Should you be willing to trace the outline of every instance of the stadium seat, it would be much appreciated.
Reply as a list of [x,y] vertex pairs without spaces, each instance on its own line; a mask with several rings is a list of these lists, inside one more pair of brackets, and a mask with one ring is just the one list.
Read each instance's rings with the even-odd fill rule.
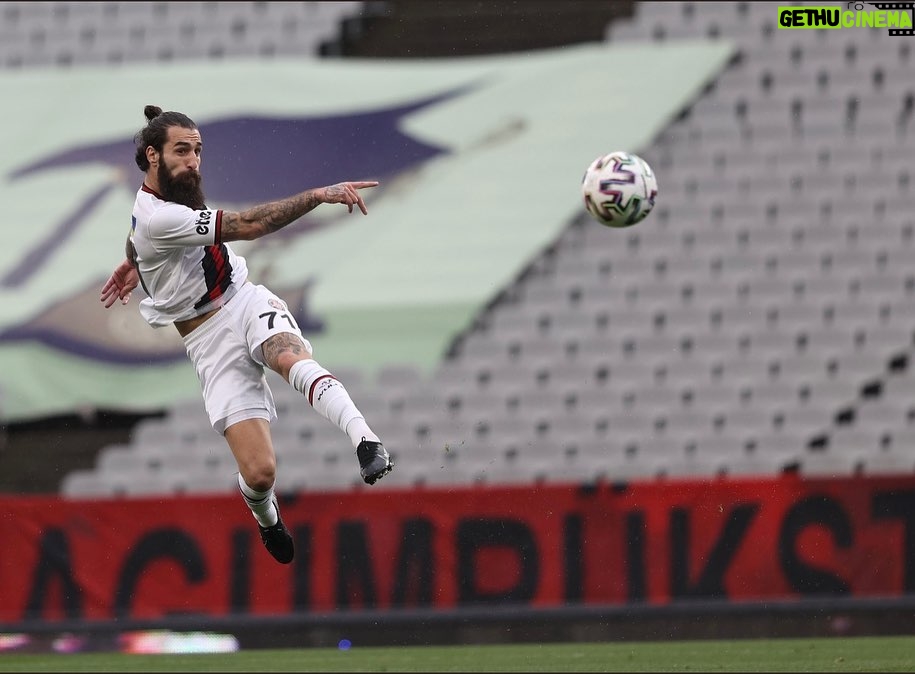
[[863,462],[859,457],[844,453],[824,452],[808,452],[804,455],[799,464],[799,471],[802,476],[812,478],[848,478],[863,470]]
[[811,405],[818,408],[831,409],[836,411],[856,405],[859,397],[860,389],[852,384],[838,385],[834,382],[819,377],[814,373],[810,373],[813,375],[805,380],[798,380],[798,393],[805,405]]
[[863,455],[862,460],[864,475],[892,475],[896,476],[911,475],[915,470],[915,462],[909,452],[893,451],[870,452]]
[[294,465],[285,466],[282,474],[278,474],[278,487],[281,491],[298,492],[315,492],[347,490],[362,486],[363,482],[356,466],[345,472],[335,465],[312,462],[306,466]]
[[714,455],[697,454],[684,454],[670,457],[657,467],[654,473],[658,478],[711,478],[726,471],[728,461]]
[[400,364],[391,363],[381,366],[376,374],[376,382],[377,386],[385,389],[411,389],[425,383],[425,378],[421,369],[414,365],[410,364]]
[[89,498],[93,499],[102,498],[109,498],[118,495],[117,485],[106,475],[93,469],[83,469],[69,472],[62,478],[60,489],[60,496],[67,499],[74,499]]
[[837,379],[847,384],[857,387],[861,385],[886,376],[890,359],[884,354],[868,352],[856,352],[854,353],[844,353],[831,357],[827,365],[827,369],[833,379]]

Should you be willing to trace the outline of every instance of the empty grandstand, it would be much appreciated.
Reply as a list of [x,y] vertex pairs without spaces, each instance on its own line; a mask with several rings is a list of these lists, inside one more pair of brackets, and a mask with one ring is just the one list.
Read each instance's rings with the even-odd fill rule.
[[[641,151],[661,175],[662,197],[650,222],[612,237],[582,214],[524,268],[512,284],[496,291],[430,373],[403,363],[351,384],[370,418],[379,418],[402,469],[382,486],[394,488],[426,483],[467,484],[523,480],[589,481],[664,475],[778,474],[786,470],[848,476],[891,461],[862,437],[892,437],[908,432],[907,417],[870,411],[908,404],[890,397],[896,381],[906,375],[913,330],[907,310],[915,284],[905,261],[912,234],[908,129],[912,93],[907,75],[908,44],[873,31],[776,31],[776,14],[768,3],[661,3],[638,3],[633,15],[608,23],[604,38],[612,45],[705,38],[733,40],[738,50],[728,66]],[[314,37],[291,40],[299,53],[315,55],[345,15],[359,15],[359,3],[250,3],[167,3],[99,3],[92,10],[58,3],[53,21],[72,30],[104,12],[127,24],[160,15],[177,27],[216,22],[252,40],[278,22],[311,27]],[[132,479],[133,469],[173,476],[159,488],[183,490],[185,481],[167,464],[108,462],[107,455],[158,453],[163,438],[184,435],[201,440],[184,448],[205,463],[214,451],[204,415],[172,415],[140,422],[127,445],[103,449],[96,467],[67,475],[60,489],[67,494],[116,494],[151,488]],[[323,419],[293,415],[298,420],[277,422],[278,450],[291,487],[348,488],[355,482],[351,462],[336,459],[341,441]],[[23,56],[6,55],[8,66],[63,62],[40,45]],[[200,58],[204,53],[165,52],[155,46],[131,59]],[[26,27],[36,11],[8,2],[7,21]],[[222,52],[226,57],[265,54],[242,40]],[[323,447],[329,461],[301,458],[301,441]],[[274,387],[284,407],[295,407],[294,395],[279,380]],[[100,50],[94,42],[68,63],[88,63]],[[640,458],[619,474],[618,458],[624,447]],[[209,476],[199,487],[231,490],[231,481]],[[892,465],[911,473],[915,461],[902,455]],[[837,441],[855,430],[859,442]]]

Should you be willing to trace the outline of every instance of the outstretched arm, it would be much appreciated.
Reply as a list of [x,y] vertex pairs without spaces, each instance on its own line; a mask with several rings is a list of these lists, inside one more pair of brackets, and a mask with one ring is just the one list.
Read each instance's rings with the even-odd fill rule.
[[103,286],[100,299],[104,304],[105,308],[110,308],[118,298],[124,306],[129,302],[131,292],[139,285],[139,275],[131,260],[125,258],[118,266]]
[[241,212],[223,212],[221,228],[222,241],[253,240],[281,229],[323,203],[339,203],[346,204],[351,214],[354,206],[358,206],[363,214],[367,214],[367,208],[358,190],[379,185],[377,181],[363,181],[359,182],[344,182],[329,186],[305,191],[291,197],[256,206]]

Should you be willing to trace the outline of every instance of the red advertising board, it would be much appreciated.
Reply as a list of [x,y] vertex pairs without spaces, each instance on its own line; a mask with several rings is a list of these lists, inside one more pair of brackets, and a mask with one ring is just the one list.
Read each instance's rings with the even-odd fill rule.
[[0,622],[9,624],[24,620],[158,618],[173,615],[276,614],[418,607],[447,608],[511,603],[542,607],[570,604],[661,604],[689,598],[721,599],[735,602],[815,596],[897,597],[915,590],[915,478],[881,478],[810,481],[789,477],[774,479],[629,483],[625,488],[562,486],[420,490],[361,490],[343,493],[283,495],[283,517],[296,539],[296,559],[288,566],[278,565],[263,548],[253,518],[239,496],[69,501],[48,497],[4,497],[0,501]]

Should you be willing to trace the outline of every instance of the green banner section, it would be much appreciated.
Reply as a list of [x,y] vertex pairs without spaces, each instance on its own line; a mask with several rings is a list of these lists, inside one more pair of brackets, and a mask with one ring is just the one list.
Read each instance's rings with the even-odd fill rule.
[[[81,148],[129,143],[143,122],[142,109],[147,103],[185,112],[202,126],[235,116],[330,117],[368,112],[458,92],[403,116],[398,131],[411,139],[441,149],[439,153],[387,180],[367,196],[369,216],[341,214],[340,207],[324,206],[309,214],[316,229],[301,235],[273,237],[234,246],[248,259],[252,280],[278,290],[308,288],[304,302],[326,329],[307,334],[322,365],[375,369],[387,362],[409,362],[429,370],[439,361],[451,338],[581,211],[580,182],[585,168],[596,156],[617,149],[639,151],[719,71],[732,52],[731,44],[684,41],[657,45],[592,44],[524,54],[421,61],[289,60],[31,70],[0,74],[0,97],[7,102],[0,132],[0,196],[5,206],[5,243],[0,252],[0,413],[8,421],[97,407],[134,411],[157,409],[200,394],[187,359],[168,360],[163,354],[182,355],[183,347],[174,330],[152,330],[139,318],[136,304],[104,310],[96,298],[102,282],[121,258],[134,195],[143,175],[101,160],[22,173],[22,168],[52,156],[78,155]],[[222,158],[209,152],[204,134],[203,186]],[[247,204],[211,203],[211,207],[236,208]],[[322,162],[322,156],[302,156],[301,162]],[[111,351],[126,357],[124,363],[110,360]],[[659,175],[661,201],[665,177]]]

